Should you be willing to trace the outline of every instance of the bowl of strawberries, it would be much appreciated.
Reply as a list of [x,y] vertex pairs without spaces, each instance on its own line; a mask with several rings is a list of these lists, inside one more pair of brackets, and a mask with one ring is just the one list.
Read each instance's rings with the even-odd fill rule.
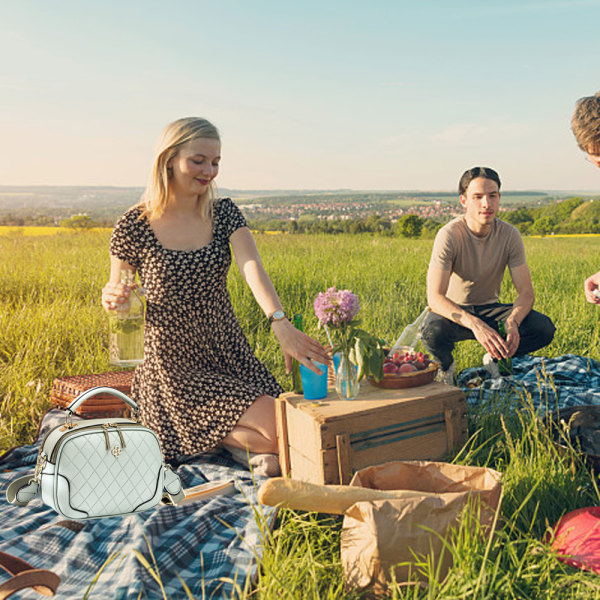
[[373,377],[369,377],[369,382],[376,387],[387,389],[392,389],[412,387],[423,385],[431,383],[434,379],[439,367],[438,363],[430,359],[429,355],[419,352],[415,352],[412,348],[404,347],[397,350],[393,354],[388,354],[384,361],[383,370],[384,376],[378,383]]

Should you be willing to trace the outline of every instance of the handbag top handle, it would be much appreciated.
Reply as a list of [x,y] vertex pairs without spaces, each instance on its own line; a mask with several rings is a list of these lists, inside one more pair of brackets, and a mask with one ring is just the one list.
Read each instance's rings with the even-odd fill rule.
[[118,390],[110,387],[99,386],[99,387],[90,388],[76,397],[70,405],[65,409],[69,418],[74,411],[88,399],[96,395],[103,393],[107,393],[118,397],[131,407],[136,416],[138,412],[137,404],[126,395]]

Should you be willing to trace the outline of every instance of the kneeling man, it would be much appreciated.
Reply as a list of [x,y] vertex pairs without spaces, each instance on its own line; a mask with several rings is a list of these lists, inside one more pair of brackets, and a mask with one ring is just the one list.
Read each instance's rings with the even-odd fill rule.
[[[526,354],[548,345],[553,339],[555,328],[549,317],[533,310],[534,294],[521,235],[515,227],[497,218],[500,199],[500,178],[494,170],[484,167],[475,167],[465,172],[459,182],[460,201],[465,209],[464,215],[457,217],[441,228],[435,239],[427,277],[427,299],[431,310],[422,326],[421,334],[424,346],[441,364],[440,380],[449,383],[454,383],[455,366],[452,354],[456,342],[475,338],[487,352],[483,361],[490,372],[497,374],[497,365],[492,364],[499,359]],[[498,303],[504,273],[507,265],[517,294],[514,304]],[[504,320],[506,340],[499,333],[497,323]]]

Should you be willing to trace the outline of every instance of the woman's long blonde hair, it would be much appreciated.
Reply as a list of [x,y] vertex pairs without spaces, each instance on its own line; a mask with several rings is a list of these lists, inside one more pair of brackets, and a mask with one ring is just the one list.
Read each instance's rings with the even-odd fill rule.
[[[164,212],[169,200],[169,189],[170,169],[167,164],[178,154],[181,145],[198,138],[206,138],[220,140],[219,132],[215,126],[206,119],[193,117],[179,119],[167,125],[164,129],[157,145],[150,178],[141,199],[140,204],[143,208],[142,215],[152,219],[159,218]],[[216,185],[211,181],[207,191],[198,197],[198,207],[202,220],[211,220]]]

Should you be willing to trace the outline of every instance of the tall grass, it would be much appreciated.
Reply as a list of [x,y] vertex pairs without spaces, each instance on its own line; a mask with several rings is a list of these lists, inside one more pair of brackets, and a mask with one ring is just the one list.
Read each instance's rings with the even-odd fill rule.
[[[549,425],[536,415],[528,398],[498,399],[496,406],[469,410],[471,441],[457,459],[460,463],[492,466],[504,474],[504,498],[498,528],[490,547],[477,532],[477,522],[466,522],[447,543],[456,565],[442,582],[432,578],[429,590],[392,585],[389,598],[600,598],[600,577],[564,566],[542,540],[565,511],[599,502],[595,476],[569,451],[560,454],[553,445]],[[107,323],[100,305],[100,291],[108,276],[108,233],[90,232],[63,236],[30,238],[14,235],[0,239],[0,449],[32,441],[40,417],[49,405],[49,393],[53,378],[108,370]],[[415,319],[425,305],[425,276],[432,241],[358,236],[257,236],[257,241],[266,267],[288,312],[303,312],[307,333],[321,337],[311,305],[316,294],[332,285],[353,290],[360,298],[363,327],[393,343],[405,324]],[[524,241],[536,293],[536,308],[550,316],[557,326],[556,338],[543,352],[546,357],[572,353],[600,359],[598,309],[585,302],[582,291],[583,280],[599,268],[600,238],[546,238]],[[339,552],[341,519],[283,510],[265,552],[253,598],[355,599],[363,594],[344,590]],[[287,389],[290,385],[278,345],[252,295],[234,267],[228,280],[235,311],[256,352]],[[456,356],[458,369],[480,364],[483,350],[473,341],[459,344]],[[436,564],[426,557],[416,567],[433,576]],[[510,300],[515,295],[507,279],[503,286],[503,299]]]

